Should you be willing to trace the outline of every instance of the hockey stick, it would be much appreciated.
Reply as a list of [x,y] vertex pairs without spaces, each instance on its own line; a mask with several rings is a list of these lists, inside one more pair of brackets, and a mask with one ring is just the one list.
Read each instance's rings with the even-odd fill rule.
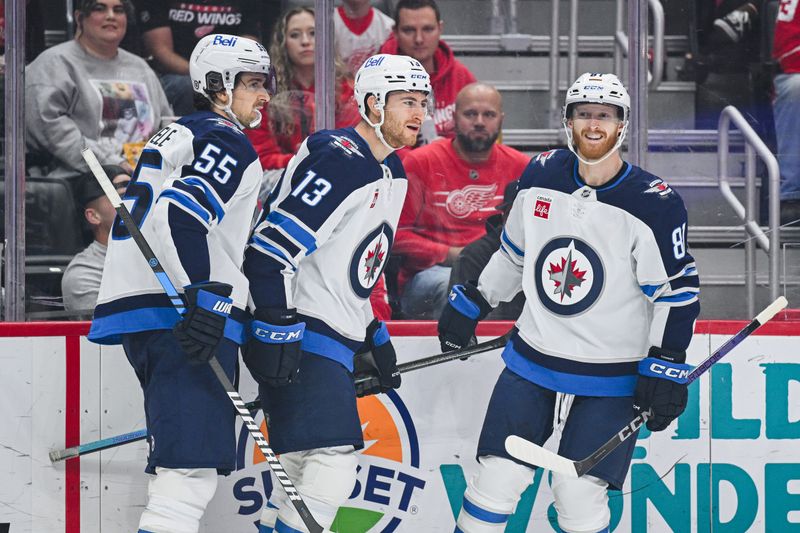
[[[505,445],[506,450],[512,457],[529,464],[572,477],[579,477],[585,474],[621,444],[635,433],[647,420],[652,414],[648,411],[639,415],[598,449],[583,460],[574,461],[561,456],[527,440],[515,435],[511,435],[506,438]],[[760,313],[745,327],[729,339],[713,353],[690,372],[687,379],[687,385],[699,377],[757,329],[772,318],[781,310],[786,307],[788,303],[785,297],[781,296]]]
[[[455,351],[451,351],[419,359],[398,365],[397,372],[393,375],[403,374],[412,371],[436,365],[458,359],[465,359],[472,356],[504,347],[511,337],[515,330],[513,327],[512,330],[501,336],[491,340]],[[379,377],[366,377],[354,381],[358,386],[367,383],[371,386],[377,386],[379,382]]]
[[[255,442],[265,457],[270,467],[285,491],[310,533],[322,533],[323,529],[312,516],[310,511],[267,442],[247,408],[245,403],[229,379],[216,357],[212,356],[208,363],[226,392]],[[183,301],[135,222],[122,200],[91,149],[82,149],[82,155],[131,236],[139,248],[178,313],[182,315],[187,311]]]
[[[141,441],[145,439],[147,435],[147,429],[141,429],[136,431],[102,439],[68,448],[49,452],[49,458],[53,463],[80,456],[121,446],[129,443]],[[260,400],[255,400],[244,405],[250,411],[257,410],[260,406]]]

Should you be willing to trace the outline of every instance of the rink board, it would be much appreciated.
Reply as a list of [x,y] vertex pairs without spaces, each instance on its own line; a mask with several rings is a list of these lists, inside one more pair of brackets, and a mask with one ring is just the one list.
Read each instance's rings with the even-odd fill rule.
[[[614,532],[800,531],[800,324],[779,321],[763,328],[690,387],[690,404],[678,423],[660,434],[641,435],[623,495],[611,494]],[[143,472],[146,444],[141,442],[51,465],[48,451],[144,428],[141,391],[120,347],[100,347],[85,340],[86,324],[0,324],[0,472],[0,530],[9,523],[11,532],[86,533],[134,532],[145,500],[147,478]],[[362,399],[359,406],[368,447],[361,455],[357,486],[345,509],[340,510],[339,533],[388,532],[452,532],[466,481],[474,472],[476,443],[488,399],[502,366],[498,351],[406,374],[398,393]],[[258,516],[272,485],[266,464],[238,424],[238,470],[221,482],[205,517],[203,532],[255,532]],[[553,513],[548,474],[538,469],[505,531],[552,532]],[[433,323],[393,323],[391,328],[400,363],[439,352]],[[689,362],[697,363],[745,323],[701,322],[689,351]],[[482,324],[482,341],[504,333],[511,324]],[[255,384],[244,371],[240,390],[247,401],[255,397]]]

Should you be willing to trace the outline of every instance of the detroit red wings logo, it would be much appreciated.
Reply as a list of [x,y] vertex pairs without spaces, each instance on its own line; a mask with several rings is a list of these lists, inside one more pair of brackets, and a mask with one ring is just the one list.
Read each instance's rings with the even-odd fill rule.
[[[448,194],[444,204],[446,209],[449,214],[456,218],[464,218],[477,211],[483,211],[492,210],[497,203],[496,193],[498,188],[497,184],[489,185],[470,185],[461,189],[448,192],[444,191],[433,193],[436,195]],[[440,202],[434,205],[442,205]]]

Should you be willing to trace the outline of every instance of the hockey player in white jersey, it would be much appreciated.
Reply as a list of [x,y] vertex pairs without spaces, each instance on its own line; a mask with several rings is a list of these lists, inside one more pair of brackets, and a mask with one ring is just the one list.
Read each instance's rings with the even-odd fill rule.
[[[362,119],[355,127],[317,132],[308,137],[289,163],[256,228],[245,256],[244,271],[249,280],[254,320],[252,328],[253,338],[243,349],[244,361],[257,381],[264,411],[268,414],[270,443],[318,523],[329,529],[340,505],[346,501],[356,483],[357,450],[364,446],[355,397],[399,388],[395,353],[384,324],[374,319],[368,298],[388,259],[408,183],[396,149],[414,145],[425,117],[430,86],[429,76],[419,62],[406,56],[378,55],[368,58],[357,72],[354,91]],[[300,517],[282,491],[274,491],[260,519],[260,533],[306,531]],[[356,376],[378,377],[378,386],[354,389],[354,367]]]
[[199,110],[158,131],[146,144],[123,199],[171,281],[182,289],[187,312],[182,321],[118,216],[114,223],[106,257],[102,282],[89,338],[97,343],[121,344],[143,388],[149,445],[147,472],[153,475],[148,484],[148,502],[140,518],[139,533],[194,533],[217,484],[217,474],[227,474],[235,468],[235,410],[207,362],[214,354],[232,381],[236,371],[239,345],[244,341],[248,284],[240,268],[255,213],[262,171],[258,157],[241,128],[257,126],[274,83],[269,56],[260,43],[236,36],[216,34],[201,38],[190,58],[190,73]]
[[[528,300],[502,356],[506,366],[498,379],[488,407],[478,446],[478,473],[469,481],[455,531],[467,533],[502,532],[523,490],[531,483],[533,470],[509,456],[504,447],[505,437],[514,434],[541,445],[556,429],[561,433],[559,455],[581,460],[596,450],[640,411],[654,410],[646,426],[655,432],[665,429],[685,408],[687,397],[685,379],[668,377],[682,374],[663,370],[686,370],[685,355],[699,310],[697,270],[686,244],[687,217],[681,197],[659,178],[622,160],[619,150],[627,130],[630,98],[616,76],[611,74],[583,74],[568,90],[563,116],[569,150],[554,150],[535,157],[520,177],[519,191],[501,237],[501,244],[475,284],[454,286],[438,325],[442,350],[461,348],[471,342],[477,322],[501,301],[509,301],[522,289]],[[567,533],[608,532],[610,520],[607,490],[622,488],[636,440],[632,437],[585,475],[577,480],[553,473],[552,485],[560,528]]]

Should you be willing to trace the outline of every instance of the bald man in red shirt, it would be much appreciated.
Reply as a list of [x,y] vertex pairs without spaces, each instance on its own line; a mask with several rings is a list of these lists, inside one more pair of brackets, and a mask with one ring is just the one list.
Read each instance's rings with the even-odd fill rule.
[[496,143],[502,127],[503,115],[501,94],[491,85],[478,82],[466,86],[457,95],[454,114],[455,138],[440,140],[412,151],[402,160],[408,177],[408,189],[392,253],[401,256],[398,286],[402,311],[410,318],[436,319],[446,301],[451,265],[463,247],[485,235],[485,220],[496,212],[496,208],[503,200],[504,189],[508,183],[518,178],[529,161],[528,157],[515,149]]

